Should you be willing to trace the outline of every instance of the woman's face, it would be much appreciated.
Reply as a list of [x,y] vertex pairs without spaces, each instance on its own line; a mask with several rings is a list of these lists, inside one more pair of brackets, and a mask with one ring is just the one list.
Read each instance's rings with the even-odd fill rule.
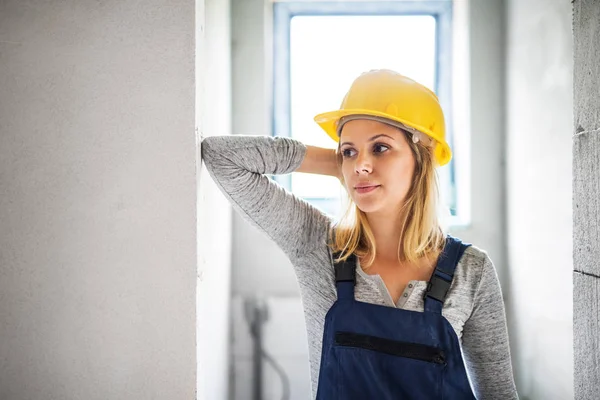
[[397,128],[377,121],[359,119],[346,122],[342,129],[340,140],[340,152],[342,156],[342,172],[347,190],[354,202],[360,210],[366,213],[379,212],[394,212],[399,210],[411,186],[415,165],[415,158],[404,133]]

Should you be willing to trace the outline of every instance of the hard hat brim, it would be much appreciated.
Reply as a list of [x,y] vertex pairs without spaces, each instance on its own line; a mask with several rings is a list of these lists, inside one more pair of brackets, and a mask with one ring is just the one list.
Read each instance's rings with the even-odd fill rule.
[[395,121],[413,128],[427,135],[435,140],[436,144],[434,151],[436,160],[439,166],[447,164],[452,158],[452,152],[448,144],[431,130],[408,121],[390,115],[386,113],[371,110],[361,109],[348,109],[344,110],[338,110],[322,113],[314,117],[314,120],[327,134],[331,138],[336,142],[340,142],[337,133],[337,124],[340,119],[345,116],[356,115],[358,114],[376,116]]

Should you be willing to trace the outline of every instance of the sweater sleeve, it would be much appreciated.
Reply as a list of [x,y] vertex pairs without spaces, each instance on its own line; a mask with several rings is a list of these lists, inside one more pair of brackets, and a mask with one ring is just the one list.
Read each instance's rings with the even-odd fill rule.
[[462,349],[468,374],[477,399],[484,400],[493,399],[512,400],[518,398],[513,376],[504,302],[496,270],[491,260],[486,256],[479,285],[474,297],[473,309],[470,317],[465,323],[462,338]]
[[264,233],[280,247],[289,258],[297,258],[299,254],[309,252],[325,242],[330,221],[329,217],[307,202],[293,194],[266,175],[275,174],[288,174],[297,169],[303,160],[306,153],[306,146],[300,141],[284,137],[233,135],[207,137],[201,141],[201,155],[207,170],[221,191],[236,210],[250,223]]

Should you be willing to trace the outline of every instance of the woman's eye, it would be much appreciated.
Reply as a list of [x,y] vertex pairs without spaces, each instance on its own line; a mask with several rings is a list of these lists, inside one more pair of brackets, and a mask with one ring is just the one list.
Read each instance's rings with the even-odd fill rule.
[[346,149],[342,150],[342,156],[345,157],[351,157],[353,154],[353,150],[351,149]]
[[390,149],[389,148],[389,147],[385,145],[380,144],[376,144],[374,147],[376,153],[382,153]]

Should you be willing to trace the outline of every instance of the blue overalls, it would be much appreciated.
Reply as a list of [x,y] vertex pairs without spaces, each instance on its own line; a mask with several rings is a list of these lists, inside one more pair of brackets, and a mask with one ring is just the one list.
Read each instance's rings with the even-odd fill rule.
[[352,255],[345,261],[335,265],[337,300],[326,315],[317,400],[385,400],[389,399],[434,400],[475,399],[468,380],[462,357],[458,338],[451,325],[442,315],[442,307],[458,262],[468,245],[449,235],[427,287],[424,300],[424,313],[356,301],[354,296],[356,256]]

